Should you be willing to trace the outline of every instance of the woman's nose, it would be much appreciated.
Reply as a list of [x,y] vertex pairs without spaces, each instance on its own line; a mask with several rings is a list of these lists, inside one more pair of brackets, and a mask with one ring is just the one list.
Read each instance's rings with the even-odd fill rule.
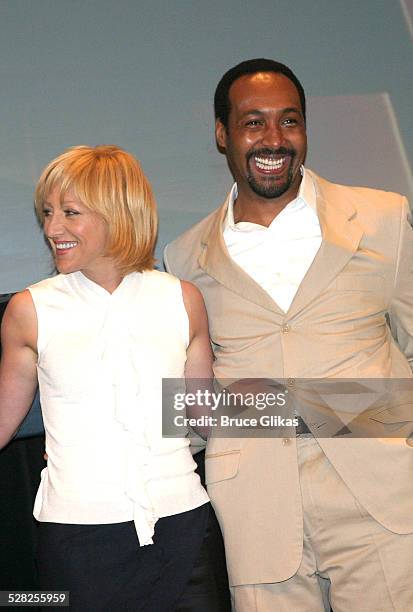
[[60,236],[64,232],[63,219],[57,214],[53,214],[45,217],[44,224],[44,232],[48,238],[52,238]]

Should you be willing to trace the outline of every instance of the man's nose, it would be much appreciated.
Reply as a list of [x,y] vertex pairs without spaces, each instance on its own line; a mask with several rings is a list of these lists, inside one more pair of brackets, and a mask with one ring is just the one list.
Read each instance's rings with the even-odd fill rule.
[[274,148],[278,147],[284,143],[284,136],[283,131],[281,127],[278,123],[267,123],[266,128],[264,132],[262,141],[264,145]]

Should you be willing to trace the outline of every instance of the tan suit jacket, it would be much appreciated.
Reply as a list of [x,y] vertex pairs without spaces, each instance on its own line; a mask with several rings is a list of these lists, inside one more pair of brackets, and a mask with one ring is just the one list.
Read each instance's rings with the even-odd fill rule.
[[[318,214],[322,232],[322,244],[287,313],[283,312],[267,293],[229,257],[223,238],[222,224],[226,214],[226,203],[167,247],[165,257],[167,268],[179,277],[193,282],[202,291],[208,311],[211,337],[215,347],[215,373],[218,379],[251,377],[276,378],[411,378],[413,362],[413,231],[408,218],[409,208],[405,198],[397,194],[333,184],[311,173],[316,189]],[[208,490],[223,531],[231,585],[278,582],[290,578],[297,570],[302,556],[303,522],[295,437],[268,439],[211,438],[207,446],[206,465]],[[319,442],[325,454],[359,501],[373,517],[388,529],[399,534],[413,532],[413,449],[404,438],[341,439],[322,437]],[[384,426],[413,421],[413,404],[406,403],[396,408],[379,410],[377,418]]]

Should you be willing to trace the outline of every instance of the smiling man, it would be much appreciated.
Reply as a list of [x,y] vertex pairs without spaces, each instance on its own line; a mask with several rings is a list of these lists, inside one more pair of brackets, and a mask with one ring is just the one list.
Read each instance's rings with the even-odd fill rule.
[[[232,85],[230,96],[231,111],[223,124],[222,119],[218,118],[216,126],[216,136],[218,144],[226,153],[228,163],[232,173],[237,182],[238,194],[236,206],[237,220],[255,220],[265,226],[296,196],[301,182],[301,167],[305,159],[307,147],[304,112],[297,88],[289,78],[282,74],[271,72],[261,72],[256,74],[240,76]],[[277,91],[276,105],[274,105],[274,91]]]
[[[330,183],[303,166],[307,150],[304,90],[290,68],[273,60],[257,59],[241,63],[224,74],[215,93],[216,139],[236,181],[222,206],[167,247],[164,262],[175,275],[194,282],[203,293],[209,316],[211,338],[215,349],[214,373],[219,380],[287,378],[292,390],[300,379],[413,379],[413,235],[406,198],[397,194]],[[413,397],[408,400],[397,405],[381,404],[373,415],[382,435],[356,439],[348,429],[334,430],[333,415],[325,414],[318,421],[304,405],[296,427],[287,429],[283,438],[240,438],[211,438],[206,451],[207,488],[223,530],[234,609],[238,612],[313,612],[322,610],[380,612],[413,610],[413,448]]]

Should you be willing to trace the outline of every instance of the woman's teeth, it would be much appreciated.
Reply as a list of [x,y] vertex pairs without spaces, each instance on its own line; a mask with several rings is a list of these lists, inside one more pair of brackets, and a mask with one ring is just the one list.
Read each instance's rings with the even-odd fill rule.
[[62,243],[56,243],[55,245],[57,250],[69,249],[74,247],[77,246],[77,242],[66,242]]

